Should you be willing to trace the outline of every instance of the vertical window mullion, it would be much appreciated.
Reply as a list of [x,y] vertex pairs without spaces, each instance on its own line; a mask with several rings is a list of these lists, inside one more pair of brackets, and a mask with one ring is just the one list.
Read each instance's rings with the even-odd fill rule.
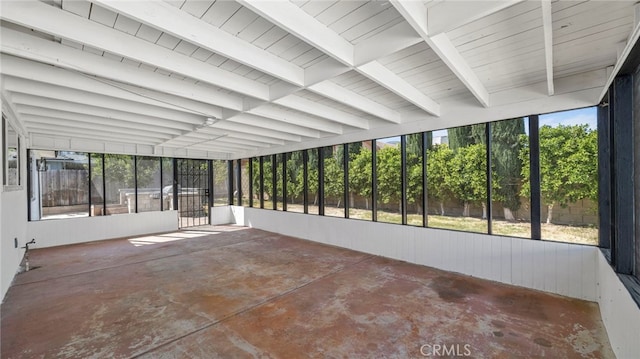
[[344,143],[343,148],[343,190],[343,196],[344,210],[345,208],[344,215],[345,218],[349,218],[349,210],[350,206],[349,195],[349,176],[348,172],[349,160],[349,145]]
[[406,225],[407,223],[407,191],[408,187],[407,182],[407,157],[406,152],[407,148],[406,141],[406,135],[402,135],[401,138],[400,148],[401,154],[401,210],[401,224]]
[[324,153],[323,148],[317,148],[318,154],[318,193],[319,201],[318,199],[319,211],[319,215],[323,216],[325,215],[324,200]]
[[287,211],[287,163],[288,153],[284,153],[280,156],[282,156],[282,184],[283,204],[283,211]]
[[253,207],[253,198],[254,194],[253,181],[254,176],[253,169],[253,158],[249,158],[248,161],[248,165],[249,189],[249,195],[248,193],[249,199],[249,207]]
[[529,148],[530,170],[530,177],[529,181],[530,185],[531,205],[531,238],[537,240],[541,239],[541,210],[540,187],[540,183],[541,179],[540,174],[540,169],[539,122],[539,115],[531,115],[529,118]]
[[491,126],[491,122],[487,122],[485,126],[485,140],[486,144],[485,148],[486,154],[486,194],[487,194],[486,198],[487,232],[488,234],[492,234],[492,145]]
[[277,194],[278,194],[277,187],[277,156],[278,155],[275,154],[271,155],[271,162],[272,184],[272,208],[273,210],[277,210],[277,203],[278,199]]
[[427,167],[427,149],[430,144],[428,142],[428,132],[423,132],[421,137],[422,149],[422,186],[423,190],[422,201],[423,210],[422,217],[423,227],[428,227],[428,190]]
[[372,168],[371,173],[372,177],[371,181],[372,187],[372,221],[377,223],[377,163],[377,146],[376,141],[374,138],[372,141],[372,162],[371,166]]
[[264,210],[264,172],[263,167],[264,169],[264,157],[260,155],[259,160],[259,171],[260,169],[259,178],[259,187],[260,191],[259,195],[260,201],[260,208]]
[[310,150],[303,150],[302,154],[303,156],[303,198],[304,214],[308,214],[309,212],[309,201],[308,190],[309,192],[308,185],[308,151]]
[[134,177],[134,213],[138,213],[138,173],[137,168],[138,160],[138,156],[133,156],[134,166],[133,165]]

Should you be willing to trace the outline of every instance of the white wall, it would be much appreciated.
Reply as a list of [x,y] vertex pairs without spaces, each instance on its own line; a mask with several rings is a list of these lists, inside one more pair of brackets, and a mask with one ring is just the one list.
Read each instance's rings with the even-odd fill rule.
[[234,207],[232,213],[243,213],[243,225],[373,254],[501,282],[592,301],[597,301],[596,276],[596,254],[600,250],[589,246],[486,235],[454,231],[425,228],[304,214]]
[[637,358],[640,352],[640,310],[628,291],[620,280],[607,261],[603,254],[599,252],[597,260],[598,301],[602,318],[606,328],[612,348],[618,358]]
[[87,217],[53,220],[47,220],[28,222],[27,227],[27,234],[29,238],[36,238],[35,248],[40,248],[86,242],[154,233],[173,231],[178,230],[178,222],[177,211],[156,211],[133,214],[122,214],[106,216]]
[[[1,296],[4,297],[18,269],[24,254],[24,250],[22,248],[28,240],[26,224],[27,224],[27,199],[26,190],[20,189],[21,190],[6,191],[0,192],[0,211],[1,215],[0,220],[0,268]],[[18,238],[18,249],[14,245],[14,238]]]
[[218,206],[214,207],[211,207],[210,210],[211,215],[210,222],[213,225],[228,224],[234,222],[233,216],[229,206]]

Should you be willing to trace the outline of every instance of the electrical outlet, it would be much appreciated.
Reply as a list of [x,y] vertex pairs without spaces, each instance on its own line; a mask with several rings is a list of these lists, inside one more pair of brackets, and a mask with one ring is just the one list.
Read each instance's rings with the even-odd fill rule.
[[16,238],[14,238],[14,248],[18,248],[18,239]]

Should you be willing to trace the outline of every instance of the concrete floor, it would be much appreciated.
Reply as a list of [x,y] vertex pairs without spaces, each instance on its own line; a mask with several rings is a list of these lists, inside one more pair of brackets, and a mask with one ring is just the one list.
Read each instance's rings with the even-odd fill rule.
[[18,275],[1,308],[1,358],[129,358],[241,358],[248,357],[299,358],[313,357],[386,358],[452,357],[457,355],[477,358],[498,357],[605,358],[614,357],[596,304],[501,284],[274,234],[254,229],[209,226],[175,233],[45,249],[32,250],[30,264],[39,268]]

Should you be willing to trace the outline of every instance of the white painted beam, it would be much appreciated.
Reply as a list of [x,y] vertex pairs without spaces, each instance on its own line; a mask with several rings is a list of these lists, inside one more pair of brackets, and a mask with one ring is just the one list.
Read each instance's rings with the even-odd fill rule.
[[365,75],[380,85],[397,94],[409,102],[417,106],[427,112],[435,116],[440,116],[440,105],[429,97],[425,95],[414,87],[410,85],[404,80],[377,61],[373,61],[358,67],[357,71]]
[[[316,116],[343,125],[345,125],[361,129],[369,129],[369,124],[368,120],[355,116],[351,114],[317,102],[308,99],[297,95],[291,95],[274,101],[274,103]],[[341,127],[338,127],[339,131],[333,133],[342,133]]]
[[552,96],[554,93],[554,82],[553,59],[553,44],[552,21],[552,17],[551,0],[541,0],[541,4],[543,27],[544,38],[545,60],[548,96]]
[[93,2],[140,22],[223,56],[280,79],[300,86],[304,85],[304,73],[303,69],[254,45],[228,33],[173,6],[161,1],[129,1],[95,0]]
[[354,48],[355,66],[363,65],[367,63],[384,57],[419,43],[423,42],[423,40],[408,23],[403,21],[386,30],[379,33],[356,44]]
[[33,115],[62,120],[73,121],[79,123],[102,125],[107,125],[119,128],[123,128],[135,130],[155,132],[176,136],[184,133],[184,131],[172,128],[162,126],[156,122],[152,125],[114,119],[89,115],[57,110],[48,108],[44,108],[26,105],[17,105],[15,109],[24,115]]
[[61,111],[109,119],[114,119],[136,123],[146,124],[152,126],[160,126],[178,129],[184,131],[193,131],[195,124],[190,124],[148,116],[129,113],[113,109],[102,108],[88,105],[57,100],[44,97],[22,94],[12,94],[11,100],[16,106],[25,105],[48,109],[55,111]]
[[238,96],[219,91],[214,87],[190,84],[184,81],[132,66],[76,49],[32,36],[4,27],[0,33],[0,52],[70,70],[84,73],[161,92],[213,105],[236,110],[242,110],[242,98]]
[[298,6],[288,1],[258,1],[238,0],[239,3],[283,29],[324,52],[335,59],[348,66],[352,66],[354,62],[353,46],[346,40],[308,14]]
[[99,78],[81,73],[47,65],[37,62],[15,57],[10,55],[0,54],[0,63],[2,63],[2,73],[13,77],[36,81],[43,83],[61,86],[93,93],[106,95],[115,98],[138,102],[150,105],[197,114],[218,118],[222,115],[222,111],[220,107],[172,95],[139,87]]
[[15,94],[20,93],[86,105],[111,109],[115,108],[121,111],[131,113],[160,118],[169,119],[175,121],[198,125],[204,122],[205,118],[201,115],[195,115],[191,113],[181,112],[126,100],[115,99],[111,97],[53,85],[35,82],[28,80],[21,80],[9,77],[3,78],[7,89]]
[[47,124],[27,122],[27,127],[30,134],[40,133],[41,134],[52,134],[65,135],[71,138],[91,138],[105,140],[116,140],[122,142],[133,143],[158,144],[162,139],[146,136],[130,135],[113,131],[93,131],[81,129],[77,129],[76,127],[56,125],[57,124]]
[[[318,118],[302,113],[297,113],[292,111],[288,111],[280,107],[269,104],[265,104],[256,107],[246,113],[279,121],[293,125],[304,127],[317,131],[321,131],[336,134],[342,134],[343,130],[342,126],[337,123],[328,121],[322,118]],[[280,100],[276,100],[274,103],[280,104],[280,102],[291,104],[286,101],[281,101],[289,97],[286,97]],[[295,109],[295,103],[294,106],[287,106],[294,109]]]
[[484,107],[489,107],[489,94],[485,87],[444,32],[431,37],[427,28],[427,14],[426,9],[421,2],[415,2],[407,0],[391,0],[392,4],[414,29],[434,51],[447,66],[465,85],[469,90]]
[[319,131],[298,125],[295,125],[247,113],[243,113],[232,117],[224,121],[227,121],[239,124],[249,125],[260,128],[278,131],[299,136],[314,138],[319,138],[320,135]]
[[269,88],[263,84],[224,70],[179,53],[154,44],[73,14],[38,1],[26,1],[22,2],[12,2],[4,6],[0,15],[0,19],[38,30],[54,36],[72,40],[140,62],[176,73],[236,92],[265,100],[269,100]]
[[484,0],[480,1],[474,0],[457,0],[455,1],[443,1],[427,9],[427,17],[426,22],[428,33],[432,36],[452,30],[477,20],[481,19],[514,5],[524,0]]
[[42,125],[51,126],[62,128],[70,128],[89,133],[113,133],[160,140],[173,138],[170,134],[147,130],[142,130],[120,127],[109,124],[98,124],[57,118],[49,116],[44,116],[27,114],[23,114],[22,117],[28,127],[36,127],[43,128]]
[[364,112],[393,123],[401,123],[401,117],[400,113],[368,98],[357,94],[345,88],[330,81],[324,81],[307,88],[311,91],[331,99],[337,102],[345,104]]
[[288,141],[297,142],[301,142],[302,138],[301,136],[275,130],[262,128],[254,126],[231,122],[224,120],[216,123],[210,127],[218,129],[235,131],[240,132],[248,133],[261,136],[266,137]]

